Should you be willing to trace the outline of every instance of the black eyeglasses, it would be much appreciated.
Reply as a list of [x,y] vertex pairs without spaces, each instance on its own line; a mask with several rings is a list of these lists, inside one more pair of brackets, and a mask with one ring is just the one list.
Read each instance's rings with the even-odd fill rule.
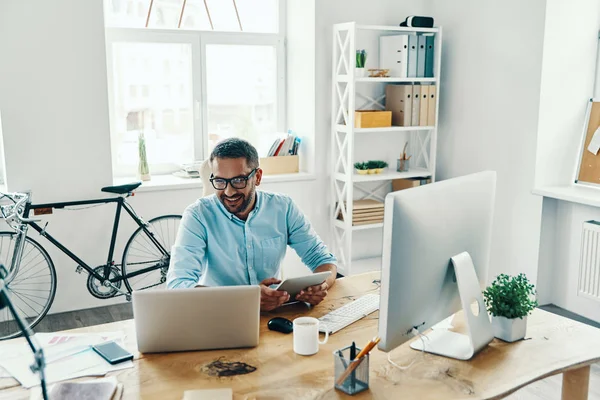
[[228,179],[224,178],[214,178],[212,174],[209,180],[213,186],[217,190],[225,190],[229,183],[233,188],[238,189],[242,189],[246,188],[248,180],[254,175],[258,168],[254,168],[248,175],[244,176],[240,176]]

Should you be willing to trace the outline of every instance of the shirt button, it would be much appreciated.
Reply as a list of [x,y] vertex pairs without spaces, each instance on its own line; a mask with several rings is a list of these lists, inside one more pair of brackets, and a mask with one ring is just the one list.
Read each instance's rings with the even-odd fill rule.
[[247,245],[247,248],[250,249],[251,247],[251,245]]

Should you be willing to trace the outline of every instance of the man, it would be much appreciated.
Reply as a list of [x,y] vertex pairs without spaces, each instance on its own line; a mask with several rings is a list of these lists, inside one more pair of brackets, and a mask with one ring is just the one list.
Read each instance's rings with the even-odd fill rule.
[[261,311],[271,311],[291,299],[288,293],[272,289],[268,286],[282,282],[276,278],[288,244],[294,249],[313,273],[331,271],[331,275],[323,284],[306,288],[295,299],[318,305],[327,296],[327,290],[333,286],[337,272],[335,258],[327,249],[302,213],[288,196],[255,190],[261,183],[262,176],[257,150],[245,140],[233,138],[218,143],[209,157],[213,173],[210,181],[217,194],[201,198],[185,210],[171,257],[167,280],[167,288],[185,288],[197,286],[261,285]]

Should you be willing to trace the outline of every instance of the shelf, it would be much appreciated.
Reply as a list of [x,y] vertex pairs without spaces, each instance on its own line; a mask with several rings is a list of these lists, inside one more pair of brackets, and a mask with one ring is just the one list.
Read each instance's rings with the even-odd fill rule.
[[397,32],[418,33],[438,33],[440,28],[421,28],[393,26],[366,25],[356,25],[356,29],[363,30],[371,30],[388,31]]
[[[401,179],[413,178],[420,177],[428,177],[432,174],[427,170],[423,168],[413,168],[406,172],[387,171],[380,174],[375,174],[361,175],[354,173],[352,175],[352,182],[372,182],[388,180]],[[346,175],[340,173],[336,173],[335,178],[340,181],[346,181],[347,179]]]
[[[416,82],[433,83],[437,82],[437,78],[415,77],[408,78],[392,77],[373,78],[369,77],[363,77],[359,78],[355,78],[355,82],[370,83],[412,83]],[[350,77],[346,74],[341,74],[336,76],[337,82],[350,82]]]
[[600,207],[600,188],[583,185],[574,185],[556,186],[537,188],[532,191],[533,194],[565,201],[596,207]]
[[[382,263],[382,257],[374,257],[371,258],[351,260],[351,269],[352,275],[357,275],[363,273],[371,272],[376,271],[380,272]],[[339,270],[342,275],[348,276],[347,272],[345,269],[344,265],[339,265]]]
[[[372,128],[354,128],[354,133],[387,133],[394,132],[417,131],[424,131],[431,130],[435,129],[435,126],[390,126],[392,127]],[[340,124],[336,125],[336,130],[339,132],[348,132],[348,126]]]
[[[352,226],[352,231],[356,231],[372,229],[378,229],[383,227],[383,223],[374,223],[376,224],[372,224],[362,225]],[[336,226],[341,229],[346,229],[346,227],[345,222],[340,220],[336,220],[335,223]]]

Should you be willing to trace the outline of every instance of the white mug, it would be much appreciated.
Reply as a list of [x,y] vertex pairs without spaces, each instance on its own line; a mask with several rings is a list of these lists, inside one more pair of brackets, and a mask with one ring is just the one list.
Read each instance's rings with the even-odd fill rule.
[[325,338],[323,341],[319,341],[319,320],[312,317],[301,317],[293,320],[293,348],[295,353],[302,355],[312,355],[318,352],[320,344],[325,344],[328,340],[328,332],[325,333]]

